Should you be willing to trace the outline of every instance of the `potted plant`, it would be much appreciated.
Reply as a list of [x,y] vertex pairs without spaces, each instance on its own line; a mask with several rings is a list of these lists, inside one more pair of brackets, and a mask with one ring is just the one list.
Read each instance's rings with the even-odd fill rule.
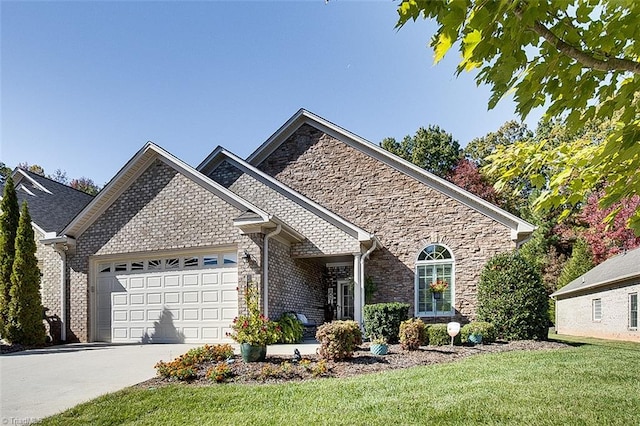
[[280,339],[281,335],[280,327],[277,322],[271,320],[260,312],[259,301],[259,293],[257,287],[250,283],[246,290],[245,298],[248,314],[240,315],[234,319],[231,327],[233,331],[227,335],[240,344],[240,348],[242,357],[245,362],[253,362],[264,361],[266,356],[267,345],[275,343]]
[[376,355],[386,355],[388,352],[388,344],[386,338],[382,337],[372,337],[370,345],[370,352]]
[[429,286],[436,299],[440,299],[443,293],[448,287],[448,285],[449,285],[447,281],[440,279],[435,280],[437,281],[432,281]]

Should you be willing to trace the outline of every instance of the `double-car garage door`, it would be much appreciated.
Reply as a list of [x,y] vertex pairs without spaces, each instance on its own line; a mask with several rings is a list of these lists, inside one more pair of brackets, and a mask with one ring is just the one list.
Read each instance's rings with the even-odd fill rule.
[[165,255],[152,258],[126,258],[96,262],[94,340],[112,342],[171,343],[177,342],[204,343],[227,341],[226,333],[238,310],[237,289],[238,285],[237,252],[231,252],[188,255]]

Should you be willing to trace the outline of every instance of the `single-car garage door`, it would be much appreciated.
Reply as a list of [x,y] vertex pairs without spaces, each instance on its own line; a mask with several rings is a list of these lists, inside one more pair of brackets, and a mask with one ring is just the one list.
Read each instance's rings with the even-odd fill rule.
[[227,341],[226,333],[238,310],[237,289],[238,285],[237,252],[227,252],[193,255],[159,256],[155,258],[130,258],[119,260],[97,261],[95,265],[96,276],[95,295],[95,341],[121,342],[165,343],[172,342],[203,343]]

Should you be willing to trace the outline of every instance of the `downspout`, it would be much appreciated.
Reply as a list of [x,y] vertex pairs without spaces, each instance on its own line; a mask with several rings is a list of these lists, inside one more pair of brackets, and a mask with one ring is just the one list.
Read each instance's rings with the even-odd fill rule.
[[265,235],[263,245],[263,290],[264,304],[263,313],[265,317],[268,317],[268,309],[269,291],[268,268],[268,247],[269,239],[274,236],[280,233],[282,228],[280,224],[278,224],[275,230],[270,233]]
[[60,265],[61,265],[60,280],[60,291],[61,295],[60,304],[61,308],[60,329],[60,341],[65,343],[66,339],[66,292],[66,252],[64,248],[58,248],[54,246],[54,250],[60,255],[61,260]]
[[361,256],[360,261],[360,311],[365,303],[365,290],[364,286],[365,278],[365,272],[364,265],[365,261],[372,252],[376,249],[377,245],[377,239],[373,237],[373,243],[371,247]]

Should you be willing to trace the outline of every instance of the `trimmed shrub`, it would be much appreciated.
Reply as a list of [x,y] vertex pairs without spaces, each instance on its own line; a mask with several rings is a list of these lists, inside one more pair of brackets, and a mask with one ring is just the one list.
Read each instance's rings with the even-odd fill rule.
[[399,336],[401,347],[406,350],[417,350],[422,345],[428,344],[428,335],[427,328],[424,322],[418,318],[414,318],[401,322],[400,327]]
[[473,334],[478,334],[482,335],[482,343],[491,343],[495,342],[496,337],[495,332],[495,327],[490,323],[482,321],[475,321],[470,323],[463,326],[460,333],[462,343],[466,343],[469,342],[469,336]]
[[518,252],[498,254],[488,261],[481,274],[478,286],[478,305],[477,320],[491,322],[496,328],[497,336],[506,340],[545,339],[548,332],[548,297],[540,275],[534,265],[528,261]]
[[[428,327],[429,345],[436,346],[443,346],[451,344],[451,338],[448,333],[447,328],[447,324],[433,324]],[[454,345],[461,345],[461,337],[459,332],[458,334],[454,339]]]
[[363,309],[363,315],[365,334],[369,337],[383,337],[390,343],[397,343],[399,334],[400,323],[408,319],[408,312],[410,305],[403,303],[394,302],[390,303],[385,303],[365,305]]
[[362,344],[362,337],[358,323],[354,321],[332,321],[334,322],[324,324],[319,327],[316,333],[316,338],[320,344],[318,351],[319,355],[324,359],[331,360],[341,360],[351,358],[357,346]]
[[302,341],[304,333],[304,326],[297,318],[292,312],[287,312],[282,314],[278,321],[281,330],[280,343],[288,343],[286,344],[298,343]]

